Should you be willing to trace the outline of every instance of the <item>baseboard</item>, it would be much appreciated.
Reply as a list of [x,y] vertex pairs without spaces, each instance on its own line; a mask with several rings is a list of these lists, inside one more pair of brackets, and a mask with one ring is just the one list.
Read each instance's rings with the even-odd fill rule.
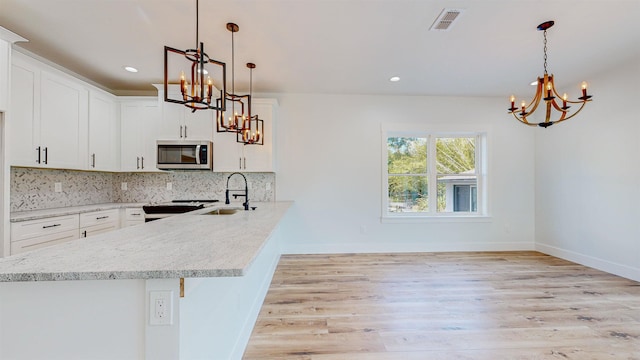
[[535,249],[540,252],[560,258],[593,268],[626,278],[636,281],[640,281],[640,268],[636,268],[621,264],[612,262],[587,255],[560,248],[545,244],[537,243],[535,245]]
[[328,243],[316,244],[294,244],[288,243],[283,246],[283,254],[319,254],[342,253],[386,253],[417,252],[452,252],[475,251],[531,251],[535,250],[535,244],[528,242],[510,242],[480,243],[467,242],[463,243],[399,243],[390,242],[386,243],[375,243],[377,244],[365,243],[327,244]]

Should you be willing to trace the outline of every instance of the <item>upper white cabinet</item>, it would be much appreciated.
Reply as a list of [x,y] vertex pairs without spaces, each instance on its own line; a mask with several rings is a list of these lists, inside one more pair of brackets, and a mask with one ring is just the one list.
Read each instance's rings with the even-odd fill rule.
[[121,113],[121,170],[138,172],[147,171],[157,171],[156,166],[156,144],[158,123],[161,121],[161,111],[160,111],[157,98],[149,98],[145,99],[138,99],[122,100],[120,105]]
[[236,134],[230,133],[215,133],[214,139],[213,166],[215,172],[274,172],[276,168],[273,158],[273,152],[275,140],[274,135],[277,106],[277,101],[274,99],[254,99],[252,101],[252,114],[257,115],[264,121],[264,145],[244,145],[236,142]]
[[25,57],[14,54],[12,63],[11,100],[10,113],[7,123],[10,145],[10,165],[37,167],[76,169],[85,169],[87,156],[88,106],[88,90],[80,84],[68,78],[43,69],[43,67]]
[[88,153],[88,162],[87,167],[89,170],[106,171],[118,171],[119,167],[118,126],[117,128],[118,110],[118,104],[115,96],[91,90],[89,100]]
[[0,26],[0,112],[7,112],[9,105],[10,81],[12,50],[12,44],[16,42],[22,42],[27,41],[26,39]]
[[[162,110],[162,121],[158,128],[158,138],[164,140],[207,140],[211,141],[213,139],[215,111],[211,110],[199,110],[194,112],[189,108],[181,104],[166,102],[164,100],[164,90],[163,85],[155,85],[158,90],[158,98],[161,104]],[[168,90],[174,98],[180,94],[179,86],[171,85]]]

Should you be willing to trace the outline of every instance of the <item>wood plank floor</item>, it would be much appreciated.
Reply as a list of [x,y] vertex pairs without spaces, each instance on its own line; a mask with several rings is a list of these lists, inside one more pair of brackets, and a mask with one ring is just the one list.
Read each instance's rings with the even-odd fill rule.
[[243,359],[357,360],[490,359],[640,359],[640,283],[612,275],[536,252],[494,252],[487,253],[354,254],[340,255],[286,255],[281,258]]

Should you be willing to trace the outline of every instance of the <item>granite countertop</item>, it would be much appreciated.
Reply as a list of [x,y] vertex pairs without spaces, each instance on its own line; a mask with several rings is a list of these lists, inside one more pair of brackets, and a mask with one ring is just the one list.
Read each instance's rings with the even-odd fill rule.
[[10,222],[17,222],[40,219],[44,218],[69,215],[97,211],[124,208],[130,208],[141,207],[147,203],[100,203],[102,204],[97,204],[46,209],[38,210],[32,210],[15,212],[11,212],[10,217]]
[[233,215],[200,215],[213,209],[229,207],[241,208],[239,204],[219,205],[107,233],[97,235],[0,259],[0,282],[21,281],[84,280],[213,277],[243,276],[293,202],[271,202],[266,203],[251,203],[258,208],[250,211],[239,210]]

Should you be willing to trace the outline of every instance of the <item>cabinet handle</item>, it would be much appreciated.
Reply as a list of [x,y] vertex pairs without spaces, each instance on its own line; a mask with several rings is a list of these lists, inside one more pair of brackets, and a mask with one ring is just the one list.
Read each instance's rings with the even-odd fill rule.
[[243,157],[243,169],[246,170],[246,157]]
[[140,159],[139,157],[135,158],[137,159],[137,162],[136,169],[140,169]]
[[86,230],[82,232],[82,237],[86,238],[87,236],[87,231]]
[[48,147],[45,147],[44,150],[44,164],[48,164]]
[[185,124],[184,129],[184,137],[186,140],[187,136],[187,127]]
[[141,157],[141,169],[144,169],[144,157]]
[[242,170],[242,159],[240,156],[239,161],[239,169]]
[[183,136],[183,127],[184,126],[180,125],[180,138],[184,137]]
[[139,213],[132,213],[129,215],[134,216],[141,216],[141,214]]
[[92,155],[92,168],[95,168],[95,162],[96,156],[94,152]]
[[41,163],[41,148],[40,146],[36,148],[37,154],[38,152],[37,159],[36,163],[39,164]]
[[103,216],[99,217],[96,217],[96,220],[106,219],[110,217],[108,216]]
[[42,226],[43,229],[57,227],[62,225],[60,224],[54,224],[52,225],[48,225]]

